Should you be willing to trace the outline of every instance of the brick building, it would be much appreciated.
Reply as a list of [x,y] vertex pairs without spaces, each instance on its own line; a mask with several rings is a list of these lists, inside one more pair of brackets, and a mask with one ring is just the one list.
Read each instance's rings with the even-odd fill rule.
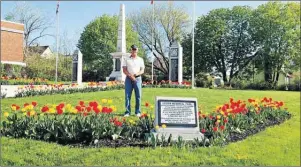
[[24,58],[24,54],[23,52],[24,44],[24,24],[23,24],[12,22],[1,20],[1,63],[4,64],[12,64],[24,66],[27,65],[23,62]]

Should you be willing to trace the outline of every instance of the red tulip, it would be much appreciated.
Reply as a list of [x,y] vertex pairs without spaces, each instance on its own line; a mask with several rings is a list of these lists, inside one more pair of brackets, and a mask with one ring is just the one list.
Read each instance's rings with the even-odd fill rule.
[[116,121],[115,120],[114,125],[117,126],[121,127],[122,126],[122,122],[118,121]]
[[225,118],[224,123],[228,123],[228,120],[226,119]]
[[96,107],[93,107],[94,112],[97,114],[101,111]]
[[40,110],[43,112],[45,112],[49,111],[49,110],[48,106],[42,106],[44,107]]
[[81,113],[82,109],[81,106],[77,106],[75,107],[79,113],[80,111]]
[[29,105],[28,103],[25,103],[24,106],[25,107]]
[[225,128],[223,125],[219,127],[221,128],[220,129],[223,131]]
[[35,107],[37,104],[37,102],[32,102],[32,105]]
[[216,127],[214,127],[213,130],[215,132],[219,129]]
[[86,107],[86,109],[89,113],[91,111],[91,107]]
[[79,104],[82,106],[84,106],[84,101],[79,101]]
[[148,107],[149,105],[148,101],[147,103],[146,101],[145,106]]
[[59,104],[59,106],[60,108],[64,108],[65,104],[64,106],[64,103],[63,103]]
[[204,129],[202,129],[201,132],[204,133],[207,131]]
[[16,107],[16,110],[19,110],[20,108],[21,107],[15,104],[12,104],[12,108],[13,106]]

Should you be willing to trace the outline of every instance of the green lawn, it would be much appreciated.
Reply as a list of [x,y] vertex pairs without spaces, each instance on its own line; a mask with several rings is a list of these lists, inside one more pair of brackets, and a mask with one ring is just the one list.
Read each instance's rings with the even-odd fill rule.
[[[271,97],[275,100],[282,100],[293,116],[290,120],[278,126],[271,127],[243,141],[230,144],[223,148],[217,147],[205,148],[201,148],[194,150],[170,148],[145,149],[135,148],[120,148],[116,149],[112,148],[72,148],[51,143],[22,139],[13,139],[2,137],[1,142],[1,165],[10,165],[19,166],[23,165],[32,166],[60,166],[64,165],[73,166],[107,166],[111,165],[118,166],[128,166],[132,165],[151,166],[170,166],[179,165],[183,166],[216,165],[226,165],[253,166],[258,165],[263,166],[267,165],[280,166],[300,166],[300,92],[264,91],[246,91],[199,89],[192,90],[182,89],[143,89],[143,102],[147,101],[153,104],[155,96],[198,97],[198,103],[202,105],[205,111],[209,112],[213,110],[215,106],[227,102],[231,96],[236,100],[240,99],[245,100],[249,98],[254,98]],[[74,104],[81,100],[91,101],[92,100],[99,100],[102,98],[113,98],[117,106],[120,113],[122,113],[124,92],[122,91],[114,91],[90,93],[81,94],[63,95],[44,96],[29,98],[9,99],[5,99],[1,101],[2,112],[8,110],[11,104],[15,103],[20,104],[27,102],[36,101],[41,104],[50,103],[68,102]]]

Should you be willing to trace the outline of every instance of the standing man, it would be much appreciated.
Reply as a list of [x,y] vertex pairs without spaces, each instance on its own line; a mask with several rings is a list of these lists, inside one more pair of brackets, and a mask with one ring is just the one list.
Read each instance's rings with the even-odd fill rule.
[[135,112],[136,116],[139,117],[141,116],[141,110],[140,106],[141,106],[142,85],[142,80],[141,76],[144,72],[145,67],[143,59],[137,55],[138,51],[138,49],[136,45],[132,45],[131,48],[131,54],[128,58],[127,55],[122,62],[123,73],[126,75],[125,84],[125,103],[126,111],[124,116],[126,117],[130,116],[131,112],[131,97],[133,89],[134,89],[135,93],[135,101],[136,99]]

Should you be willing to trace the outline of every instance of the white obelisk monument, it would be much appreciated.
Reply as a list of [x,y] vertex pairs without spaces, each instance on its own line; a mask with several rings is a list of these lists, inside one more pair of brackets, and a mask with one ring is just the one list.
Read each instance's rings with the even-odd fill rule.
[[119,23],[118,28],[117,47],[117,52],[113,53],[109,53],[112,55],[113,61],[113,70],[110,75],[111,76],[107,77],[107,80],[125,81],[126,75],[123,73],[121,65],[123,60],[124,55],[125,56],[129,56],[130,54],[131,53],[126,53],[126,39],[125,14],[125,5],[123,4],[120,5]]

